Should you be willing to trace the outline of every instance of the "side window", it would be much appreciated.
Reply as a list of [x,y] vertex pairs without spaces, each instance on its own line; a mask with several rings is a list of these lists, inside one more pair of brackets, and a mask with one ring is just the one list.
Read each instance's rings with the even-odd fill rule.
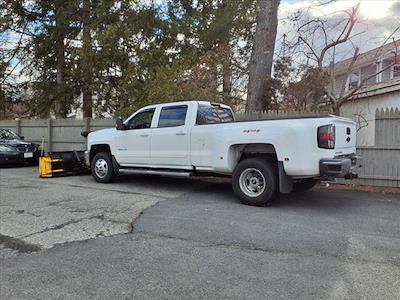
[[224,123],[233,122],[234,120],[232,113],[229,109],[214,106],[210,106],[200,105],[198,108],[196,123],[197,125],[212,124]]
[[215,107],[213,110],[217,115],[220,120],[221,123],[225,123],[234,122],[234,119],[231,110],[229,109],[219,107]]
[[128,129],[139,129],[150,128],[151,126],[152,119],[155,111],[155,109],[151,109],[142,112],[136,115],[128,121]]
[[200,105],[198,108],[196,123],[196,124],[200,125],[209,124],[213,124],[220,123],[220,121],[218,117],[213,110],[214,109],[210,106],[206,106]]
[[188,108],[186,104],[181,106],[180,106],[163,107],[161,111],[158,124],[158,128],[171,127],[181,126],[185,124],[185,121]]

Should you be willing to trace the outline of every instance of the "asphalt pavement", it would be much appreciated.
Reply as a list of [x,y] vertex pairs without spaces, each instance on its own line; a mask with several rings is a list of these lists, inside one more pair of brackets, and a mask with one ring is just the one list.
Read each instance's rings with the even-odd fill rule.
[[176,198],[186,193],[209,185],[208,181],[200,181],[196,180],[184,181],[177,179],[150,176],[128,176],[122,177],[116,182],[112,184],[99,184],[90,176],[77,176],[41,179],[38,175],[37,167],[23,167],[19,168],[0,168],[0,235],[0,239],[13,238],[44,248],[50,248],[57,244],[94,238],[101,236],[111,236],[116,234],[129,233],[132,229],[132,224],[144,209],[160,201]]
[[[304,193],[285,195],[267,207],[251,207],[240,204],[234,196],[228,182],[164,178],[155,177],[127,178],[115,184],[104,186],[93,183],[89,177],[81,177],[88,189],[84,195],[84,188],[79,186],[74,198],[82,194],[81,202],[97,202],[89,194],[117,196],[115,190],[124,191],[120,197],[130,198],[134,208],[137,202],[151,200],[137,217],[121,218],[121,223],[131,222],[131,230],[107,236],[99,235],[84,240],[52,244],[51,248],[29,249],[41,244],[13,237],[24,251],[10,249],[9,240],[1,245],[7,253],[1,259],[0,297],[4,299],[234,299],[400,299],[400,195],[317,189]],[[11,210],[24,209],[13,205],[3,195],[5,189],[14,189],[3,184],[4,178],[21,176],[15,169],[7,177],[1,172],[1,207]],[[58,192],[59,201],[68,201],[71,186],[80,185],[76,178],[62,178],[63,189]],[[32,179],[29,184],[54,194],[54,190],[46,190],[53,183]],[[95,209],[109,211],[114,202],[103,202]],[[5,235],[2,216],[0,233]],[[19,206],[31,196],[26,196]]]

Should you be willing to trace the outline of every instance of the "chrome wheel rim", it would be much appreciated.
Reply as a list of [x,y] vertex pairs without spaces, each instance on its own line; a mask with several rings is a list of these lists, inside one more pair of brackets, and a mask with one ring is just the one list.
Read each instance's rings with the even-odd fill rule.
[[97,177],[98,176],[99,178],[103,178],[107,175],[108,171],[108,165],[106,161],[102,158],[101,158],[96,161],[94,170]]
[[264,192],[266,187],[266,183],[264,175],[257,169],[253,168],[249,168],[244,170],[241,174],[239,178],[239,182],[240,188],[245,195],[254,198],[259,196]]

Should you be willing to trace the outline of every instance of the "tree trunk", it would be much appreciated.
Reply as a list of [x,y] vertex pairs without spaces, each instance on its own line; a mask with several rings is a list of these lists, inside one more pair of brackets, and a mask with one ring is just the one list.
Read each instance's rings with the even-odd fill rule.
[[257,8],[256,29],[251,58],[249,66],[249,78],[246,107],[246,111],[261,111],[263,107],[267,106],[265,101],[270,101],[270,99],[264,99],[265,92],[268,87],[268,81],[271,77],[271,75],[277,30],[277,26],[278,22],[277,17],[278,8],[280,0],[257,0]]
[[64,35],[60,32],[57,38],[56,44],[57,50],[57,66],[56,73],[57,94],[56,92],[57,98],[55,104],[55,113],[56,117],[60,117],[62,118],[66,117],[67,109],[66,110],[67,103],[66,105],[65,88],[64,76],[65,58],[65,54]]
[[232,106],[231,100],[232,80],[231,58],[231,49],[228,40],[228,44],[226,45],[226,49],[224,49],[224,57],[225,55],[222,65],[223,86],[223,102],[228,105]]
[[92,116],[93,97],[92,86],[92,77],[93,73],[92,68],[92,42],[90,26],[91,4],[91,0],[83,0],[83,20],[82,49],[82,72],[83,80],[82,85],[83,107],[83,117],[91,118]]
[[55,113],[56,117],[62,118],[66,117],[67,111],[67,101],[65,93],[65,80],[64,76],[65,70],[65,46],[64,41],[66,29],[66,21],[63,12],[64,9],[62,1],[59,1],[55,3],[56,5],[55,27],[56,35],[56,55],[57,59],[56,70],[56,84],[57,86],[55,104]]

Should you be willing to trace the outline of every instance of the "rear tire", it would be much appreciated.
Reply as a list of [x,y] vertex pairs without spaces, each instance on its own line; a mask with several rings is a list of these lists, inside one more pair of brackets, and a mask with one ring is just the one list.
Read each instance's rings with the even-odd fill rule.
[[293,192],[303,192],[312,189],[315,185],[319,181],[313,178],[306,178],[294,183],[293,186]]
[[274,200],[278,192],[278,180],[276,166],[270,161],[259,158],[252,158],[241,161],[236,167],[232,176],[232,186],[235,193],[243,204],[254,206],[262,206]]
[[107,183],[111,182],[115,179],[115,175],[112,161],[111,156],[108,152],[100,152],[95,155],[91,162],[91,168],[92,174],[94,178],[97,182],[103,183]]

